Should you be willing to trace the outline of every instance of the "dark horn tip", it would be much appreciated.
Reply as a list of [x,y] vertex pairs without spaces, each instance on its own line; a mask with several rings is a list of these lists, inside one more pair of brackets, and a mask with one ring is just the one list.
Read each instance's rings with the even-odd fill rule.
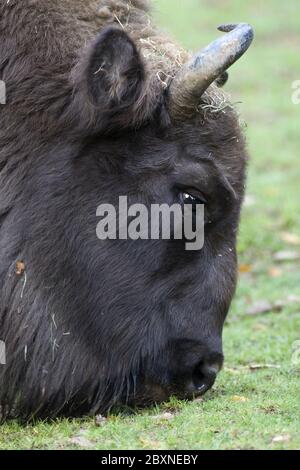
[[238,25],[236,24],[222,24],[224,25],[220,25],[217,29],[222,32],[230,32],[235,29]]
[[230,32],[236,29],[243,30],[247,33],[253,35],[254,37],[254,33],[253,29],[251,25],[247,23],[238,23],[236,24],[226,24],[220,25],[217,29],[222,32]]
[[218,29],[219,31],[228,33],[232,32],[232,34],[237,34],[241,38],[243,38],[246,48],[248,48],[253,40],[254,36],[254,31],[251,25],[247,23],[240,23],[236,24],[224,24],[219,26]]

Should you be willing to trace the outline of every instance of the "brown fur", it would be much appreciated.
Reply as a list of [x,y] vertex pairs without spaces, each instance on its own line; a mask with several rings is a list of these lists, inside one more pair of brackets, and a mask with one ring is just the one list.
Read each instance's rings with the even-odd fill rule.
[[105,0],[100,1],[90,0],[21,0],[12,0],[8,3],[3,1],[0,6],[1,60],[2,79],[8,84],[7,96],[9,109],[5,114],[21,121],[26,126],[43,127],[43,132],[52,131],[66,105],[66,95],[72,85],[70,79],[70,70],[75,67],[84,50],[104,25],[114,24],[127,31],[136,42],[146,60],[152,86],[158,89],[152,93],[155,95],[166,86],[166,82],[189,56],[156,30],[148,14],[148,1],[138,0],[127,1]]

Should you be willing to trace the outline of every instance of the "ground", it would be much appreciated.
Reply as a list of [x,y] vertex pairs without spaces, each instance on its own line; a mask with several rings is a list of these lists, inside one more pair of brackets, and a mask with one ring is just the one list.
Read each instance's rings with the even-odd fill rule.
[[300,258],[300,211],[299,196],[300,174],[300,106],[292,103],[292,82],[300,79],[299,41],[300,29],[298,0],[278,0],[243,2],[236,0],[156,0],[156,15],[160,23],[186,46],[194,49],[217,37],[215,27],[221,23],[243,21],[252,23],[256,31],[256,41],[250,52],[232,68],[229,82],[226,87],[232,94],[243,117],[247,123],[247,134],[251,156],[247,194],[239,240],[240,268],[239,288],[224,331],[225,367],[212,391],[203,399],[188,403],[172,400],[162,406],[133,413],[116,411],[105,421],[89,419],[40,423],[26,427],[13,423],[0,427],[0,449],[65,449],[74,448],[121,449],[300,449]]

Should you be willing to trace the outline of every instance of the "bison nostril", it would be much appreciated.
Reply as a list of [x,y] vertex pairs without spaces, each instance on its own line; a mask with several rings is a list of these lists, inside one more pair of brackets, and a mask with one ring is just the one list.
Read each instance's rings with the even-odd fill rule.
[[204,363],[199,363],[193,372],[191,379],[187,381],[185,388],[186,394],[190,396],[193,395],[202,395],[208,391],[213,385],[216,379],[217,375],[221,368],[219,364],[211,364],[211,365]]

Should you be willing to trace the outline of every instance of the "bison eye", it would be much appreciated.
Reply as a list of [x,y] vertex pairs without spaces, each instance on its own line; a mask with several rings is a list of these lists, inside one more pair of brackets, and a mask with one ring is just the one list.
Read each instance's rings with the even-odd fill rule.
[[205,205],[207,201],[206,200],[203,195],[200,194],[196,191],[188,190],[190,191],[182,191],[180,194],[180,200],[182,204],[192,205],[194,207],[199,204],[203,204]]

